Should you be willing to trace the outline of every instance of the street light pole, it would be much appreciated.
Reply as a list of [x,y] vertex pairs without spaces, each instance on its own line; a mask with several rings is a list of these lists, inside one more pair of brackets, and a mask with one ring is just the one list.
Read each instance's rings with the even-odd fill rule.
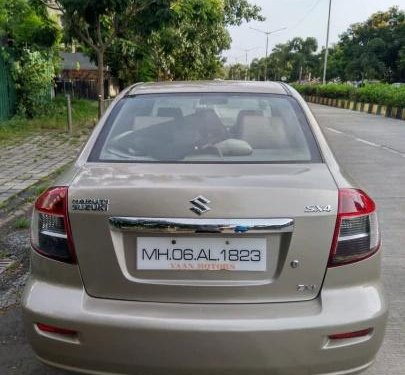
[[324,61],[323,80],[323,84],[326,84],[326,78],[327,68],[329,49],[329,42],[330,28],[331,10],[332,4],[332,0],[329,0],[329,4],[328,19],[327,26],[326,45]]
[[248,69],[249,71],[248,64],[248,50],[245,50],[245,64],[246,68],[245,77],[245,81],[249,80],[248,79]]
[[249,79],[248,78],[248,72],[249,68],[248,63],[248,52],[258,49],[260,47],[252,47],[254,48],[246,49],[242,49],[240,50],[244,51],[245,55],[245,63],[246,67],[245,76],[245,80]]
[[268,60],[268,49],[269,35],[270,35],[267,31],[266,36],[266,44],[265,61],[265,68],[264,81],[267,81],[267,76]]
[[267,81],[267,69],[268,61],[267,63],[268,55],[269,37],[271,35],[275,33],[286,29],[286,27],[281,28],[276,30],[270,31],[266,31],[250,27],[250,29],[261,33],[266,35],[266,49],[265,65],[264,80]]

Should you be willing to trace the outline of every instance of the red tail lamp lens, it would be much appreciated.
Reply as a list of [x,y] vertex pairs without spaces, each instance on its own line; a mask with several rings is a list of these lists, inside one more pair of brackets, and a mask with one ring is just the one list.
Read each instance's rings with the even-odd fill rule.
[[339,266],[360,261],[369,257],[379,250],[380,238],[378,222],[375,203],[366,193],[361,190],[353,189],[339,189],[339,201],[337,218],[334,236],[332,244],[328,266],[331,267]]
[[68,187],[52,187],[44,192],[37,200],[35,204],[35,208],[33,214],[31,230],[31,240],[33,248],[40,254],[53,259],[68,263],[75,263],[76,259],[71,232],[68,214]]
[[339,189],[339,214],[344,216],[359,215],[366,215],[371,213],[375,211],[376,207],[374,202],[366,193],[361,190],[355,189]]

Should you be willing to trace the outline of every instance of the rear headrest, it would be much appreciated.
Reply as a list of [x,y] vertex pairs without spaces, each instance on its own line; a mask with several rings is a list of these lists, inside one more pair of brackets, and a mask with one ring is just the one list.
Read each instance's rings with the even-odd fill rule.
[[133,130],[138,130],[149,127],[149,126],[156,125],[163,123],[168,122],[173,120],[173,117],[164,117],[144,116],[136,116],[135,118],[134,116],[133,126]]
[[157,116],[162,117],[171,117],[176,120],[182,118],[183,116],[183,114],[180,108],[176,107],[160,107],[157,112]]
[[216,113],[212,108],[199,108],[193,116],[193,125],[198,128],[201,135],[208,140],[216,140],[216,142],[226,139],[228,135],[225,127],[220,119]]
[[263,116],[263,111],[259,110],[240,110],[237,117],[235,125],[231,130],[231,132],[234,136],[239,137],[241,136],[241,128],[242,122],[246,116]]
[[288,138],[285,131],[282,119],[278,118],[272,118],[260,116],[244,116],[240,128],[240,138],[250,144],[251,147],[255,149],[264,149],[281,148],[288,145]]
[[240,110],[237,117],[237,123],[242,121],[241,120],[246,116],[263,116],[263,111],[259,110]]

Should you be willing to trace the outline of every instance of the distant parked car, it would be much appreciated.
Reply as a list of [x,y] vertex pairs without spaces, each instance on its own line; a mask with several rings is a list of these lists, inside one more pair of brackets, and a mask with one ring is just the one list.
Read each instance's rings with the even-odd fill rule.
[[387,315],[387,307],[380,278],[380,237],[375,202],[342,173],[306,103],[292,87],[279,83],[213,81],[137,84],[124,91],[109,108],[73,167],[36,200],[33,216],[31,271],[23,299],[25,328],[36,354],[45,363],[61,368],[95,374],[355,374],[370,366],[382,342]]

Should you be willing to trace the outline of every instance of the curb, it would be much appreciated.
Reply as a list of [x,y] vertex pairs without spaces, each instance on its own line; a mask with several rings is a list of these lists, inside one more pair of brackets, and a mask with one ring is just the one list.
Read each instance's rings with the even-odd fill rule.
[[383,105],[371,103],[357,102],[345,99],[333,99],[324,97],[303,95],[307,102],[324,105],[366,113],[405,121],[405,108],[398,107],[394,107]]

